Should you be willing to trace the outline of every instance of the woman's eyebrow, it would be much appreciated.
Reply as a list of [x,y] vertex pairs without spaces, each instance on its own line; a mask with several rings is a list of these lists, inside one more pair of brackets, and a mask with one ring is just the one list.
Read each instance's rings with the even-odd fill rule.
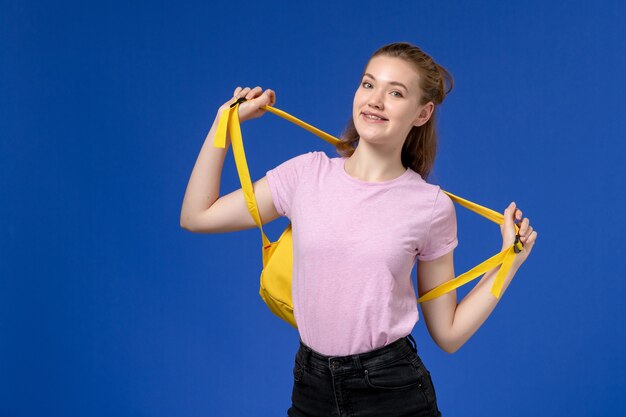
[[[399,82],[395,81],[390,81],[389,84],[392,85],[397,85],[402,87],[407,91],[409,91],[409,89],[403,84]],[[371,78],[375,81],[376,79],[374,76],[368,73],[364,73],[363,76],[367,76]]]

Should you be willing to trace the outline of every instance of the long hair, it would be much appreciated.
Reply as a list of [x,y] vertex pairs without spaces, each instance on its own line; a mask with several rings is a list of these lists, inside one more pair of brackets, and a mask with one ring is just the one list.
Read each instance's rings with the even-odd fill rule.
[[[402,147],[401,156],[403,167],[409,167],[419,174],[426,181],[434,165],[437,150],[438,138],[436,127],[437,110],[439,105],[443,102],[447,94],[451,92],[454,85],[452,75],[443,67],[435,62],[431,57],[416,46],[405,42],[398,42],[385,45],[374,52],[370,60],[377,56],[384,56],[401,58],[415,68],[420,76],[419,84],[423,94],[419,104],[423,105],[431,101],[435,104],[434,109],[428,121],[423,126],[414,126],[408,134]],[[358,144],[359,136],[354,124],[354,120],[351,116],[340,138],[341,142],[336,145],[337,152],[344,157],[350,157],[354,152]],[[449,87],[446,91],[446,79]]]

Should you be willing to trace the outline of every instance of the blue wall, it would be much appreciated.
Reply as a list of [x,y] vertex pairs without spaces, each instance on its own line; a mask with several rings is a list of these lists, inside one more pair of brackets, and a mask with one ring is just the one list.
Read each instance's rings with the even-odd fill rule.
[[[432,182],[451,192],[501,212],[514,199],[541,236],[486,324],[453,356],[436,347],[420,319],[414,331],[420,355],[433,375],[440,408],[446,416],[605,416],[626,414],[624,267],[622,249],[625,227],[619,215],[624,206],[626,107],[624,3],[618,1],[530,2],[397,2],[363,1],[347,3],[244,2],[207,2],[1,2],[0,25],[0,416],[284,416],[290,404],[293,360],[298,346],[298,332],[272,315],[258,295],[262,245],[258,228],[222,235],[193,234],[179,227],[180,208],[189,175],[219,105],[229,98],[237,84],[275,89],[278,107],[337,136],[351,113],[352,96],[369,55],[385,42],[408,41],[417,44],[453,73],[457,85],[440,110],[441,143]],[[316,149],[335,155],[328,143],[269,113],[242,126],[253,181],[288,158]],[[454,254],[457,275],[497,252],[500,246],[500,227],[457,205],[459,245]],[[224,165],[222,195],[240,187],[231,150]],[[270,239],[276,239],[288,221],[282,217],[264,228]],[[458,290],[459,300],[477,281]]]

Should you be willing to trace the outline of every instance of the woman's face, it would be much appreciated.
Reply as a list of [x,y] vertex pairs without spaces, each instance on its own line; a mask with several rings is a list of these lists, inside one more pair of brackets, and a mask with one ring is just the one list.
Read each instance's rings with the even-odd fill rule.
[[[375,143],[385,143],[396,142],[401,146],[414,125],[420,125],[427,121],[419,118],[420,113],[424,106],[420,105],[421,91],[419,85],[419,74],[410,64],[399,58],[384,56],[376,56],[369,62],[354,97],[353,104],[353,121],[360,138]],[[379,115],[383,119],[369,118],[365,114]]]

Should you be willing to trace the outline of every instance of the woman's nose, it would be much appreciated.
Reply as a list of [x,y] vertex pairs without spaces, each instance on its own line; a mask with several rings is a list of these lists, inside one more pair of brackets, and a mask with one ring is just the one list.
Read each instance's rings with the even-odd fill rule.
[[369,106],[374,107],[381,109],[383,106],[382,93],[380,92],[372,92],[368,100],[368,104]]

